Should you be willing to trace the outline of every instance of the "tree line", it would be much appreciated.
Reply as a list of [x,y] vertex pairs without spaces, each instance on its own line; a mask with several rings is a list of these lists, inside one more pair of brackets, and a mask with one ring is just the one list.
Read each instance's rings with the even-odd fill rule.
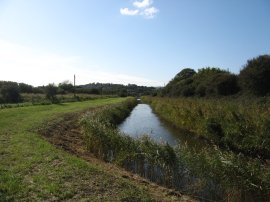
[[225,96],[238,95],[242,95],[265,96],[270,95],[270,55],[262,55],[255,58],[248,60],[238,75],[232,73],[226,70],[221,69],[216,67],[208,67],[200,69],[196,72],[196,71],[190,68],[186,68],[179,72],[159,93],[161,96],[178,97],[194,97],[192,96],[201,97]]
[[118,84],[104,83],[106,84],[98,83],[90,83],[85,85],[81,85],[74,87],[70,81],[65,81],[57,85],[52,83],[45,86],[34,87],[30,85],[24,83],[20,83],[8,81],[0,81],[0,103],[16,103],[23,102],[21,95],[24,93],[29,94],[45,94],[47,99],[54,103],[58,102],[57,101],[56,95],[73,94],[84,94],[107,95],[113,95],[125,97],[126,96],[133,96],[150,95],[157,88],[142,86],[138,86],[134,84],[130,84],[126,85]]

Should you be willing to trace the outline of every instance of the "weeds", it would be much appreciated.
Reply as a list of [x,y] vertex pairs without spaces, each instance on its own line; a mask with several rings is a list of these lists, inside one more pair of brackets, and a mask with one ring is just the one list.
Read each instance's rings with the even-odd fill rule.
[[139,139],[134,139],[126,135],[120,133],[116,126],[128,116],[129,113],[136,104],[136,100],[132,98],[120,104],[112,105],[100,108],[85,115],[81,122],[83,126],[85,139],[88,150],[95,154],[98,157],[109,162],[113,162],[141,175],[160,183],[168,186],[172,186],[172,173],[177,167],[176,155],[173,148],[166,144],[160,144],[153,142],[147,135]]
[[[184,165],[194,174],[207,180],[210,179],[225,188],[225,190],[240,190],[245,193],[255,192],[260,196],[270,197],[270,173],[269,160],[267,160],[270,156],[270,132],[269,128],[270,112],[270,102],[268,98],[252,100],[193,99],[183,98],[179,99],[144,97],[144,101],[148,102],[159,115],[164,119],[179,128],[184,128],[194,132],[198,136],[206,139],[213,143],[199,151],[192,150],[186,146],[180,145],[176,150],[176,154],[180,164]],[[265,198],[260,199],[265,201]]]

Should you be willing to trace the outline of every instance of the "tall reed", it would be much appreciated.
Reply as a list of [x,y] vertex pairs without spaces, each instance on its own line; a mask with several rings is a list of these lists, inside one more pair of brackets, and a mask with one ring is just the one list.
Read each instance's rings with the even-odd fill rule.
[[218,145],[235,151],[244,153],[247,155],[265,158],[270,158],[270,99],[268,98],[258,100],[207,99],[185,98],[163,98],[143,97],[146,102],[150,103],[156,113],[164,119],[172,124],[176,127],[183,129],[187,129],[193,132],[199,136],[207,139]]
[[82,124],[86,143],[88,150],[95,154],[98,157],[106,161],[115,163],[135,172],[154,181],[168,186],[172,186],[172,174],[173,170],[177,170],[176,155],[174,149],[167,144],[159,144],[150,139],[147,135],[139,139],[134,139],[127,135],[123,134],[117,129],[116,124],[120,123],[129,113],[136,104],[136,99],[130,98],[122,103],[99,108],[89,112],[82,118],[81,123]]
[[171,123],[176,127],[189,130],[193,132],[186,135],[194,134],[209,140],[209,146],[202,149],[194,151],[187,146],[180,145],[176,151],[178,160],[192,171],[193,173],[206,179],[211,179],[228,188],[236,190],[245,190],[250,193],[251,192],[263,193],[266,197],[270,197],[270,166],[269,162],[270,152],[270,102],[269,98],[250,100],[208,99],[184,98],[172,98],[144,97],[144,101],[148,102],[159,116]]

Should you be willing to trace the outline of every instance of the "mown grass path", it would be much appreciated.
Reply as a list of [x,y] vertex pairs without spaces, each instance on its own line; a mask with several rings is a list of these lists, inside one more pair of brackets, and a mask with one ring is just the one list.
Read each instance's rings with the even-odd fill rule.
[[58,105],[52,105],[36,106],[6,109],[0,110],[0,201],[57,201],[61,200],[104,201],[127,201],[132,200],[147,201],[152,199],[142,188],[137,187],[126,180],[107,173],[98,167],[54,147],[37,134],[35,129],[39,127],[44,122],[70,112],[74,112],[97,106],[119,102],[124,98],[114,98],[112,99],[103,99],[84,102],[73,103],[69,103]]

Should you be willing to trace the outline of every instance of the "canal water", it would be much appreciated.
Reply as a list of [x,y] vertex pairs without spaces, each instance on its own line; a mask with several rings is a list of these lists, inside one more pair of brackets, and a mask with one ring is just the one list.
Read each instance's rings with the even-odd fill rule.
[[[203,141],[196,138],[196,136],[191,134],[186,131],[182,131],[171,126],[162,120],[154,113],[149,105],[145,104],[138,104],[133,110],[130,115],[123,123],[118,126],[120,131],[129,136],[136,138],[146,135],[150,136],[150,138],[159,143],[167,143],[173,146],[180,145],[188,145],[188,147],[193,149],[194,152],[198,151],[204,148],[207,144]],[[194,194],[198,196],[199,201],[224,201],[224,197],[229,201],[256,201],[257,196],[251,193],[240,190],[231,190],[226,194],[227,191],[222,189],[219,185],[215,183],[211,180],[200,188],[195,184],[200,181],[199,178],[189,174],[189,168],[183,167],[183,171],[181,176],[177,175],[172,176],[177,179],[174,188],[181,190],[190,190],[191,187],[195,186]],[[260,201],[270,201],[264,198],[266,197],[259,196]],[[138,171],[130,169],[134,172]],[[160,177],[161,174],[155,177]],[[146,174],[144,177],[148,178]]]
[[120,131],[126,134],[136,138],[141,136],[144,135],[148,135],[154,140],[160,143],[164,143],[167,142],[171,145],[176,145],[178,141],[177,137],[172,132],[169,128],[165,126],[153,112],[150,106],[146,104],[138,104],[131,113],[129,117],[121,124],[119,126]]
[[173,127],[169,124],[164,121],[160,120],[160,118],[153,112],[151,107],[147,104],[138,104],[133,110],[130,115],[130,116],[126,118],[124,122],[123,122],[118,126],[120,131],[132,137],[137,138],[147,134],[150,138],[159,143],[167,143],[173,146],[179,144],[183,144],[188,143],[192,147],[200,148],[204,143],[193,136],[195,135],[189,135],[187,131],[182,131]]

